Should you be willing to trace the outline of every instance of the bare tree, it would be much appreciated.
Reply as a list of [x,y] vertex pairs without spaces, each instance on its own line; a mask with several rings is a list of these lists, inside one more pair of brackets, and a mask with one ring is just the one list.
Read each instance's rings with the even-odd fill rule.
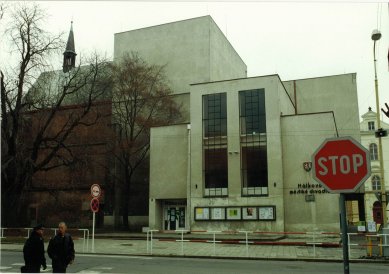
[[[18,56],[18,63],[16,68],[10,69],[11,73],[1,72],[1,111],[2,119],[1,123],[2,159],[1,175],[2,183],[2,220],[5,225],[17,224],[17,211],[21,195],[30,188],[33,175],[39,171],[48,170],[71,163],[74,159],[74,155],[66,142],[76,127],[93,125],[99,118],[99,114],[93,111],[94,102],[103,96],[110,88],[110,84],[104,76],[108,64],[95,54],[85,67],[80,65],[66,74],[61,71],[41,72],[50,67],[49,57],[59,52],[64,46],[62,34],[54,35],[45,31],[41,26],[44,25],[45,12],[35,4],[24,4],[15,8],[12,15],[13,19],[6,32]],[[64,105],[72,103],[80,106],[74,111],[64,111]]]
[[386,112],[382,107],[381,110],[389,119],[389,107],[387,103],[385,103],[386,108]]
[[119,62],[112,64],[112,80],[114,84],[113,93],[113,119],[116,127],[117,141],[114,152],[117,161],[120,167],[119,169],[122,173],[118,180],[120,189],[120,193],[122,193],[121,204],[123,223],[124,228],[128,228],[129,203],[130,187],[133,182],[135,172],[145,160],[148,155],[150,143],[150,127],[165,125],[177,121],[180,117],[180,107],[176,104],[171,95],[172,91],[169,87],[162,67],[148,64],[137,55],[133,53],[132,55],[126,55]]

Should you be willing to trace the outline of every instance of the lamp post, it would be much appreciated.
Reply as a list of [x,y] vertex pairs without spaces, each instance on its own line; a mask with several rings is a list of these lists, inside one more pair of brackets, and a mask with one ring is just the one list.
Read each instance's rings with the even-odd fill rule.
[[[380,166],[381,188],[381,200],[383,219],[383,227],[386,227],[387,222],[386,211],[386,194],[384,174],[383,158],[382,145],[382,141],[380,134],[376,135],[378,139],[379,159]],[[381,38],[381,34],[379,30],[375,29],[372,33],[371,38],[374,42],[373,50],[374,58],[375,87],[376,105],[376,113],[377,127],[378,131],[381,129],[379,101],[378,84],[376,64],[376,41],[377,41]]]

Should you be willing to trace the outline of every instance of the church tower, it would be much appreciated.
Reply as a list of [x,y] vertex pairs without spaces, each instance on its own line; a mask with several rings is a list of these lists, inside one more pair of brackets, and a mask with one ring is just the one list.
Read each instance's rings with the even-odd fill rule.
[[74,40],[73,27],[73,21],[72,21],[67,43],[65,52],[62,54],[64,55],[63,62],[63,72],[65,72],[65,73],[69,71],[75,67],[75,60],[76,56]]

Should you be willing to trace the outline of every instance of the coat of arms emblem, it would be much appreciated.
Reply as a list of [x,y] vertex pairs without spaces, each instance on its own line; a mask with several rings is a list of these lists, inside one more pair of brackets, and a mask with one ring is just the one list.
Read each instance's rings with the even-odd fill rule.
[[312,169],[312,162],[304,162],[303,165],[304,170],[308,172]]

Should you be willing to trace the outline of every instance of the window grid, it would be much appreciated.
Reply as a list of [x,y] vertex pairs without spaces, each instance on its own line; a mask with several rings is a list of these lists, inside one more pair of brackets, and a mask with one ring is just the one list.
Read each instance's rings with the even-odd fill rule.
[[373,192],[375,190],[381,190],[381,186],[380,177],[378,175],[374,175],[372,178],[372,188]]
[[265,117],[265,99],[264,90],[249,90],[240,92],[240,115],[241,149],[241,167],[242,189],[242,196],[268,196],[268,190],[267,157],[266,115]]
[[203,95],[203,167],[203,177],[205,189],[204,194],[206,196],[212,197],[217,196],[228,196],[228,169],[227,136],[227,124],[226,101],[226,93],[220,93],[218,94]]
[[373,143],[369,145],[370,159],[373,160],[378,160],[378,152],[377,145],[374,143]]
[[368,122],[368,130],[370,131],[375,130],[375,125],[374,121],[370,121],[372,122]]

